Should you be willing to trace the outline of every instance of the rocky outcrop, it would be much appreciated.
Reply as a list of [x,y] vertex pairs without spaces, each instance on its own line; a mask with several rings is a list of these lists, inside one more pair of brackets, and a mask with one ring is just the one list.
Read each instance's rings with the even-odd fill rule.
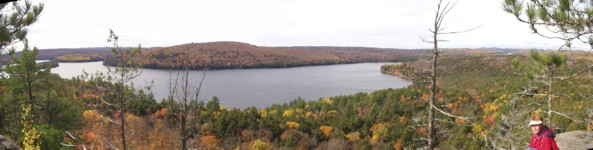
[[559,149],[564,150],[562,149],[571,150],[586,150],[593,149],[593,131],[571,131],[573,132],[568,132],[560,134],[559,133],[555,139]]
[[2,135],[0,135],[0,150],[20,150],[20,147],[19,149],[15,142],[6,137]]

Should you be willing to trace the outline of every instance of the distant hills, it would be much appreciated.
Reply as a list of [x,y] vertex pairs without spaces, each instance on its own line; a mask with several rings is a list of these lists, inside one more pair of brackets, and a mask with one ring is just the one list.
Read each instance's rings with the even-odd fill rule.
[[[206,67],[213,69],[252,68],[276,68],[302,66],[371,62],[398,62],[416,59],[418,57],[430,55],[428,49],[407,49],[385,48],[361,47],[315,46],[270,47],[264,46],[258,46],[246,43],[225,41],[221,42],[193,43],[164,47],[144,48],[144,54],[154,57],[144,68],[175,69],[180,69],[184,68],[195,69],[202,69]],[[115,65],[117,62],[112,59],[111,47],[93,47],[91,48],[67,48],[45,49],[39,50],[37,60],[54,60],[75,62],[78,60],[63,60],[57,58],[75,58],[70,55],[85,56],[89,56],[91,61],[97,61],[104,60],[105,65]],[[505,54],[520,51],[519,49],[499,48],[492,48],[466,49],[468,48],[443,49],[443,54],[448,55],[487,54]],[[3,55],[4,59],[9,56]],[[15,55],[19,56],[18,51]]]
[[[210,42],[206,43],[194,43],[158,48],[152,48],[145,50],[145,55],[150,55],[155,59],[145,66],[147,68],[172,69],[181,69],[185,68],[194,69],[202,69],[206,67],[210,69],[258,68],[279,68],[301,66],[322,65],[352,63],[369,62],[395,62],[413,59],[423,53],[423,51],[417,51],[397,49],[364,48],[362,47],[271,47],[257,46],[245,43],[237,42]],[[116,65],[115,59],[106,59],[104,64],[111,65]]]
[[[110,47],[94,47],[90,48],[67,48],[45,49],[40,49],[38,52],[37,60],[57,60],[58,57],[61,56],[73,54],[79,54],[91,56],[106,57],[110,57],[112,56]],[[4,54],[2,56],[4,60],[9,59],[10,59],[9,56]],[[14,56],[20,56],[20,52],[16,52]]]

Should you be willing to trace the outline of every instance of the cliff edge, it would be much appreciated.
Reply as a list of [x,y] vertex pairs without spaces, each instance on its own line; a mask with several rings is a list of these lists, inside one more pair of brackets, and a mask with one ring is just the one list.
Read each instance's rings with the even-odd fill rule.
[[559,148],[559,149],[574,150],[580,149],[581,150],[586,150],[593,149],[593,131],[571,131],[573,132],[568,132],[560,134],[559,133],[555,139]]

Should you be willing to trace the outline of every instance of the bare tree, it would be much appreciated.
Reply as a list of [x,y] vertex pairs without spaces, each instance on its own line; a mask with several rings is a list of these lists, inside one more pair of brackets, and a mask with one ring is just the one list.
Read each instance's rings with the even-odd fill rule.
[[460,118],[465,120],[469,120],[469,117],[457,116],[453,115],[442,110],[436,107],[434,103],[436,98],[437,88],[437,62],[440,51],[438,45],[439,42],[445,42],[448,40],[443,40],[438,37],[439,35],[448,34],[453,34],[467,32],[476,29],[477,27],[469,30],[463,31],[457,31],[451,32],[445,31],[445,28],[443,26],[443,22],[447,14],[453,9],[457,2],[453,3],[448,2],[443,5],[443,1],[439,0],[435,14],[434,24],[433,28],[429,29],[432,35],[431,40],[422,39],[424,40],[422,41],[433,44],[433,48],[432,53],[433,54],[432,61],[432,67],[430,77],[430,94],[429,107],[428,114],[429,112],[428,123],[428,143],[429,149],[433,149],[436,145],[435,136],[435,128],[434,121],[435,116],[434,112],[436,110],[445,115],[452,117]]
[[[197,122],[199,114],[198,106],[197,104],[204,79],[205,80],[207,73],[207,66],[203,71],[203,73],[200,79],[197,83],[197,87],[192,87],[190,82],[189,65],[190,64],[196,63],[196,61],[190,60],[183,61],[186,66],[180,80],[180,73],[182,72],[177,72],[173,81],[173,73],[170,74],[169,95],[169,99],[170,103],[169,107],[174,114],[180,117],[176,118],[179,122],[180,149],[184,150],[188,150],[187,142],[191,137],[195,136],[195,132],[198,131],[199,123]],[[180,91],[176,91],[179,89]]]

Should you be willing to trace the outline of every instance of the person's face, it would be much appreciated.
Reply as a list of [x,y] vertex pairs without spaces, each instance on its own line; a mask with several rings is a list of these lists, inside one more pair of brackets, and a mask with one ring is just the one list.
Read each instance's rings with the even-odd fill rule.
[[532,125],[531,128],[533,133],[536,134],[540,132],[541,130],[542,125]]

